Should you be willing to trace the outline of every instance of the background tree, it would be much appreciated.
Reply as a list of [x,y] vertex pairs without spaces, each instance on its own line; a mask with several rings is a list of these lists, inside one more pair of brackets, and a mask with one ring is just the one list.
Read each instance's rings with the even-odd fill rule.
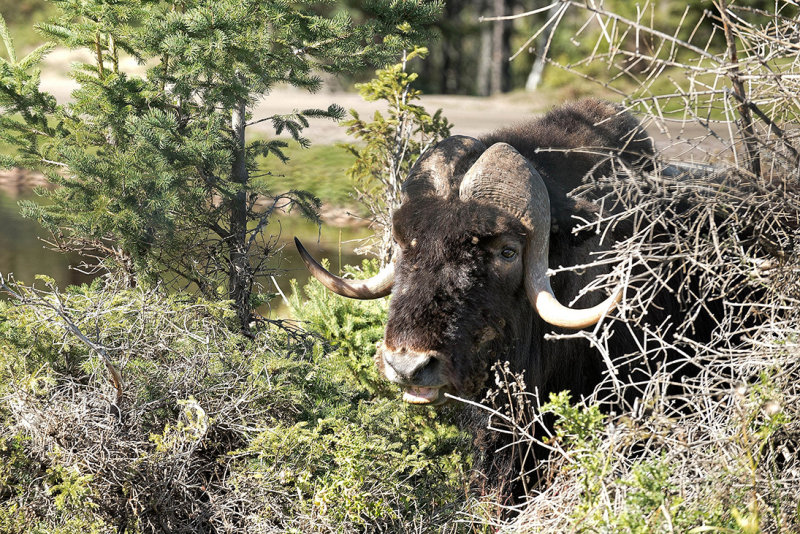
[[[425,28],[437,17],[441,3],[422,0],[370,2],[357,25],[345,12],[326,13],[322,2],[211,1],[203,0],[143,3],[91,0],[79,3],[57,2],[60,12],[54,21],[37,26],[41,32],[63,46],[90,50],[93,61],[76,65],[71,73],[79,84],[71,104],[61,105],[39,90],[36,67],[46,48],[18,62],[8,33],[3,32],[7,55],[0,68],[0,139],[19,148],[14,159],[5,163],[43,171],[60,188],[48,193],[45,204],[25,203],[25,214],[39,219],[53,234],[54,245],[99,259],[104,268],[124,271],[131,286],[144,279],[159,279],[173,285],[193,285],[208,297],[222,294],[233,300],[242,328],[247,329],[257,299],[253,298],[257,280],[275,243],[264,229],[275,210],[296,208],[313,218],[320,201],[299,190],[271,196],[267,177],[258,171],[258,156],[283,158],[284,139],[249,139],[246,128],[258,122],[271,121],[276,135],[287,135],[305,147],[309,142],[301,135],[310,117],[342,118],[343,110],[332,104],[328,109],[288,110],[286,115],[252,117],[252,105],[279,82],[314,91],[321,86],[320,72],[339,74],[386,62],[422,38]],[[147,66],[144,76],[124,71],[119,60],[126,55]]]
[[[572,37],[576,32],[585,37],[602,31],[597,20],[588,22],[577,13],[581,3],[558,0],[549,1],[491,0],[472,1],[450,0],[443,7],[443,15],[433,23],[434,38],[425,43],[430,52],[429,60],[417,67],[420,71],[419,87],[427,93],[458,94],[490,94],[490,80],[504,92],[518,89],[555,88],[569,87],[577,92],[575,80],[560,73],[548,59],[561,63],[575,63],[584,59],[593,52]],[[666,0],[641,5],[621,0],[606,0],[602,6],[633,20],[640,14],[652,20],[654,26],[664,31],[680,25],[680,38],[685,39],[694,31],[697,39],[710,37],[714,25],[703,15],[706,11],[718,12],[711,0],[693,0],[689,2]],[[313,13],[330,17],[346,15],[357,26],[374,18],[376,9],[371,4],[352,0],[314,4]],[[49,3],[42,0],[0,0],[0,11],[10,23],[20,24],[24,17],[40,18],[53,9]],[[352,83],[367,80],[372,72],[367,69],[349,74],[338,82],[348,89]],[[761,0],[737,1],[740,6],[750,6],[763,12],[772,6]],[[33,41],[29,35],[19,31],[19,36],[27,43]],[[724,39],[713,46],[724,47]],[[497,16],[507,17],[502,21],[493,20]],[[631,34],[627,39],[632,45],[634,38]]]

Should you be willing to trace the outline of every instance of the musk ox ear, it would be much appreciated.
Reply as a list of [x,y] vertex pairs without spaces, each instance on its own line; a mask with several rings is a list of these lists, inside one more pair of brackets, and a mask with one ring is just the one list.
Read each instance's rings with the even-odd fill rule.
[[579,329],[595,324],[619,302],[622,292],[618,290],[601,304],[587,309],[573,309],[563,306],[554,295],[547,275],[551,224],[550,202],[547,190],[541,176],[527,159],[511,146],[505,143],[496,143],[485,151],[465,175],[459,189],[459,195],[464,200],[478,200],[498,206],[520,220],[528,232],[524,257],[525,265],[525,288],[530,303],[542,319],[552,325],[567,328]]
[[411,170],[408,177],[402,184],[402,202],[428,195],[434,195],[448,198],[458,187],[458,183],[464,174],[486,148],[483,143],[472,137],[457,135],[448,138],[440,142],[421,156]]

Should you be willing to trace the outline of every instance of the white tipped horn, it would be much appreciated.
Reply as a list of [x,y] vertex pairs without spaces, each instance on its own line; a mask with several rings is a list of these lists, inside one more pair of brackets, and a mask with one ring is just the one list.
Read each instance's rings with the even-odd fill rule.
[[381,298],[390,294],[394,279],[394,263],[390,264],[383,268],[377,275],[365,280],[348,280],[332,274],[323,267],[312,257],[299,240],[295,237],[295,244],[299,253],[310,273],[327,288],[339,295],[351,298],[364,300]]
[[584,309],[576,309],[565,307],[557,300],[547,279],[545,279],[529,288],[526,283],[526,289],[529,300],[540,317],[546,322],[554,326],[573,329],[581,329],[594,325],[615,308],[621,299],[623,290],[620,286],[613,295],[593,307]]

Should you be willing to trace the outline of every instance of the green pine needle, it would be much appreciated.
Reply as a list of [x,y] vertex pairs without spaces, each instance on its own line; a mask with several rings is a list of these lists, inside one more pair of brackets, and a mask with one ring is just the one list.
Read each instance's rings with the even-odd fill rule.
[[10,64],[16,64],[16,57],[15,48],[12,40],[6,23],[4,18],[0,14],[0,34],[8,55]]

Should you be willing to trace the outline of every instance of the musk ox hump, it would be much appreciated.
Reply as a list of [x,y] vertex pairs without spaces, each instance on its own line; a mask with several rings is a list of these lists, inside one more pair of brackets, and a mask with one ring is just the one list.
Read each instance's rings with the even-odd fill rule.
[[402,198],[403,204],[410,199],[430,195],[436,195],[446,198],[458,191],[458,186],[464,174],[487,147],[483,143],[472,137],[458,135],[447,138],[422,155],[411,170],[408,177],[402,185]]

